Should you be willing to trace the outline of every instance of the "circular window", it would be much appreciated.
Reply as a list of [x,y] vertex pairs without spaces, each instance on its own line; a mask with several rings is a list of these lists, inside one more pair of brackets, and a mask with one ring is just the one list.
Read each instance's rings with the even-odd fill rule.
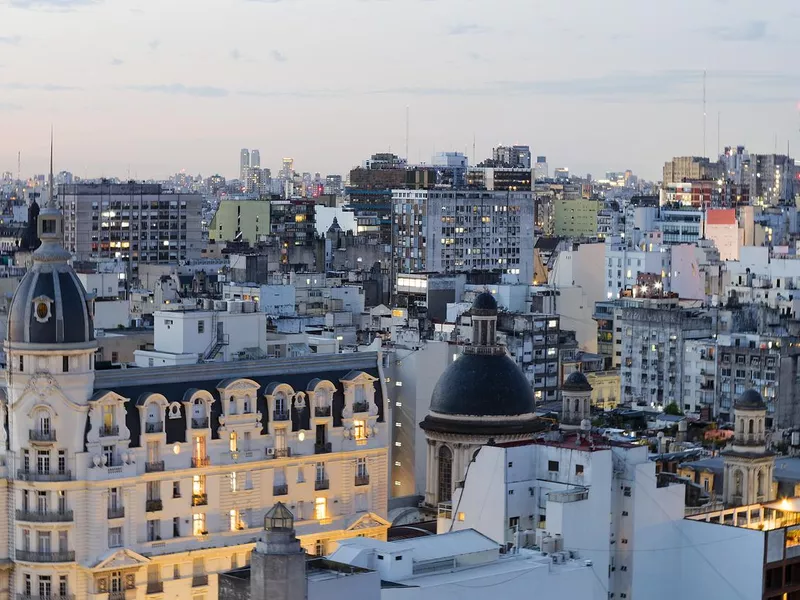
[[43,302],[39,302],[36,307],[36,312],[39,319],[46,319],[48,316],[49,308],[47,303]]

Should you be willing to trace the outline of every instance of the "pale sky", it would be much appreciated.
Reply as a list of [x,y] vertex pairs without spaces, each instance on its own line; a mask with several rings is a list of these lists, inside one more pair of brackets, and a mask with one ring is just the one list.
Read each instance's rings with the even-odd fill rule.
[[239,149],[260,148],[262,165],[277,170],[282,156],[292,156],[298,171],[343,173],[377,150],[405,154],[405,113],[410,113],[409,159],[428,162],[434,151],[455,150],[471,154],[474,137],[479,161],[498,143],[529,143],[534,154],[546,154],[549,164],[600,177],[606,170],[632,169],[645,177],[658,178],[663,161],[672,156],[703,153],[702,71],[707,70],[707,154],[717,151],[717,115],[721,116],[721,145],[744,144],[752,151],[770,152],[785,151],[788,140],[800,156],[800,43],[800,2],[791,0],[409,0],[0,0],[0,171],[16,171],[17,151],[22,151],[23,175],[46,171],[50,123],[56,130],[56,168],[82,176],[161,177],[180,171],[237,177]]

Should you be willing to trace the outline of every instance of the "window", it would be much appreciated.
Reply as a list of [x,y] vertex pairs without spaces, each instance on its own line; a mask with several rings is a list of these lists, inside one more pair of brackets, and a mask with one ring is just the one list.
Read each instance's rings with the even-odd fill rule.
[[315,555],[320,557],[325,555],[325,551],[326,549],[324,540],[317,539],[315,543],[314,552]]
[[49,598],[52,592],[51,583],[51,577],[48,575],[39,575],[38,580],[38,584],[39,594],[40,598]]
[[519,517],[512,517],[510,518],[509,519],[509,527],[510,529],[514,529],[519,526]]
[[315,499],[314,509],[315,519],[320,520],[324,520],[327,516],[327,498],[319,497]]
[[551,472],[556,472],[556,474],[559,470],[559,462],[557,461],[548,461],[548,471]]
[[173,534],[172,534],[174,538],[180,537],[180,524],[181,518],[179,517],[174,517],[173,520]]
[[65,514],[67,511],[67,503],[66,492],[62,490],[56,491],[57,505],[57,511],[61,514]]
[[68,580],[66,575],[61,575],[59,578],[59,589],[58,594],[65,598],[68,594]]
[[25,357],[21,356],[19,358],[19,371],[22,372],[24,371],[24,358]]
[[66,473],[66,450],[58,450],[58,473],[62,475]]
[[27,529],[22,529],[22,544],[23,548],[22,549],[26,551],[30,551],[31,547],[31,532]]
[[26,473],[30,471],[30,454],[28,449],[23,449],[23,468]]
[[37,472],[41,474],[46,474],[50,472],[49,451],[43,450],[38,450],[37,453]]
[[37,551],[41,553],[49,553],[51,550],[51,537],[50,532],[43,532],[39,531],[41,532],[37,532]]
[[358,444],[365,444],[367,439],[365,422],[362,420],[354,420],[353,425],[353,434],[354,438]]
[[229,512],[229,522],[231,531],[236,531],[240,529],[239,518],[239,514],[237,509],[231,509]]
[[122,538],[122,527],[111,527],[108,531],[108,547],[111,548],[121,547],[123,545]]
[[361,457],[356,460],[356,477],[367,477],[367,467],[366,458]]
[[69,372],[69,357],[67,356],[63,356],[62,359],[62,371],[66,373],[67,372]]
[[229,433],[229,448],[231,452],[238,452],[238,436],[236,431]]
[[200,495],[205,493],[205,475],[193,475],[192,490],[193,495]]
[[110,467],[114,465],[114,446],[103,446],[103,455],[105,459],[105,464]]
[[172,493],[173,498],[181,498],[180,483],[179,481],[174,481],[173,484],[173,495]]
[[26,573],[24,577],[24,586],[25,594],[28,596],[32,595],[32,582],[31,575]]
[[584,466],[580,464],[576,464],[575,467],[575,474],[579,476],[583,475],[584,471]]
[[205,521],[205,513],[194,513],[192,522],[193,524],[193,535],[197,536],[206,534],[207,533]]
[[316,481],[324,481],[326,477],[325,464],[319,461],[316,465]]
[[147,520],[147,541],[155,541],[160,540],[160,520]]
[[102,408],[102,412],[103,426],[109,429],[113,427],[115,423],[114,412],[114,406],[108,405],[104,405]]
[[123,591],[122,577],[122,573],[119,571],[115,571],[111,573],[110,582],[110,592],[119,592]]
[[202,334],[204,333],[205,325],[204,320],[199,320],[197,324],[197,330],[198,334]]
[[146,493],[146,497],[148,501],[156,500],[160,500],[160,482],[156,481],[147,482]]
[[438,495],[437,502],[447,502],[451,500],[452,494],[452,460],[453,458],[451,450],[446,446],[440,446],[438,454],[438,467],[437,471],[438,477]]
[[40,514],[44,514],[48,512],[47,491],[38,491],[37,494],[37,512]]
[[108,507],[109,511],[115,511],[119,509],[121,505],[121,497],[120,488],[114,487],[109,489],[109,496]]
[[117,363],[119,362],[119,358],[118,353],[117,351],[112,351],[111,356],[111,362],[113,363]]
[[230,486],[231,492],[237,492],[238,490],[238,477],[236,472],[231,472],[230,477]]

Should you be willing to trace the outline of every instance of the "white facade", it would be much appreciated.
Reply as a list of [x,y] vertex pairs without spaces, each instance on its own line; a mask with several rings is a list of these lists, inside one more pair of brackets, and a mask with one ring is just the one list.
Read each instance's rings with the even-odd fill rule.
[[[620,290],[629,289],[636,285],[641,274],[651,274],[664,277],[670,273],[670,253],[668,247],[659,247],[655,245],[647,248],[641,248],[622,242],[617,238],[608,238],[605,245],[605,292],[608,299],[618,298]],[[664,291],[669,291],[668,277],[663,280]]]
[[686,340],[684,346],[683,365],[684,377],[681,409],[685,414],[699,416],[701,408],[706,407],[710,409],[712,415],[716,415],[715,406],[715,393],[717,382],[717,362],[716,358],[717,342],[714,338]]

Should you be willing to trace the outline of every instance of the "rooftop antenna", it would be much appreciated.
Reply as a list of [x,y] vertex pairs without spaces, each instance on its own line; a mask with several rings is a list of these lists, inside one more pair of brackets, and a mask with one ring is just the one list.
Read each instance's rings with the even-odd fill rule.
[[707,118],[706,103],[706,69],[703,72],[703,157],[706,157],[706,122]]
[[406,109],[405,134],[405,157],[408,164],[409,161],[409,107],[407,104]]
[[720,142],[721,132],[720,134],[721,122],[721,115],[720,111],[718,111],[717,128],[717,156],[721,155],[720,154],[721,147]]
[[50,160],[49,183],[49,187],[48,208],[55,208],[54,197],[54,192],[53,188],[54,184],[53,152],[53,126],[51,125],[50,152]]
[[476,150],[476,136],[474,131],[473,133],[473,139],[472,150],[473,154],[472,155],[473,163],[477,165]]

